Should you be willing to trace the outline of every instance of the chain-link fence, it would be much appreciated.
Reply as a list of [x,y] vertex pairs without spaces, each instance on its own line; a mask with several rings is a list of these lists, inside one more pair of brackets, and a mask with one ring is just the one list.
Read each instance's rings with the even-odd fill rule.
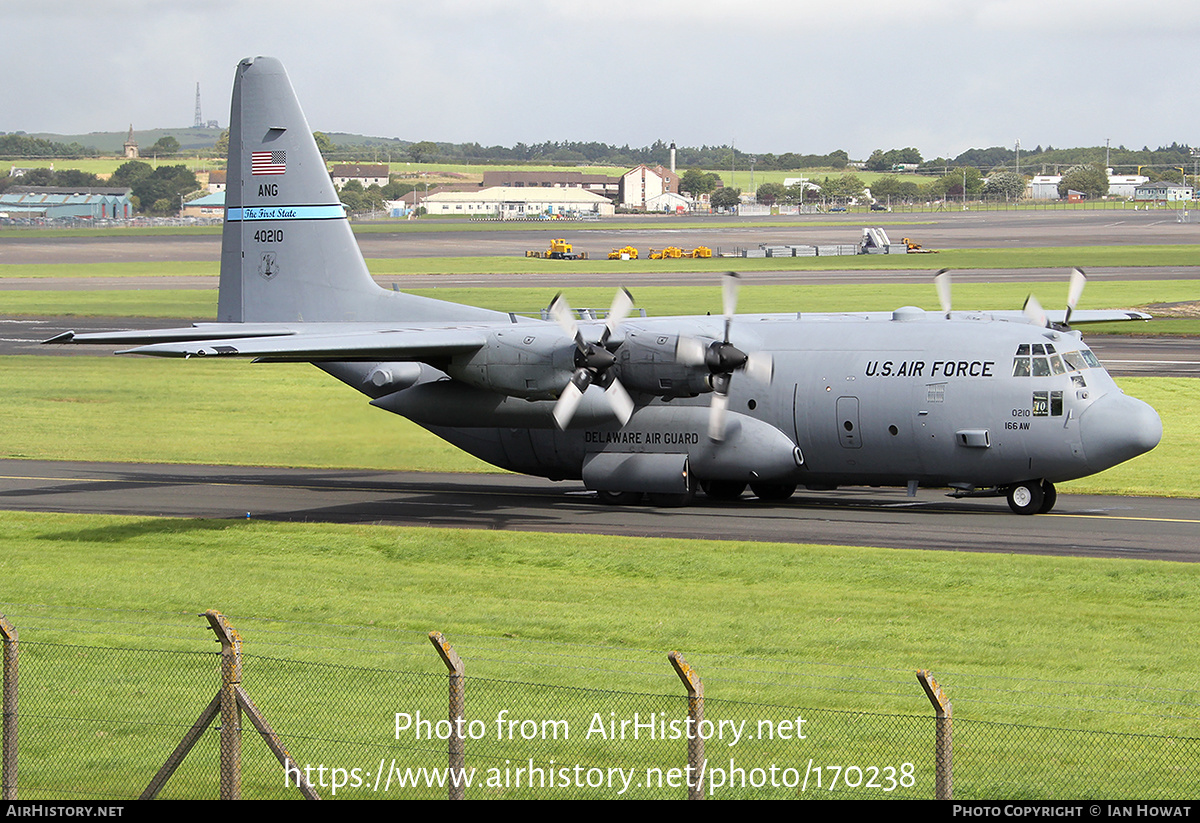
[[473,656],[464,648],[463,659],[436,633],[423,671],[258,655],[244,649],[222,616],[207,613],[223,649],[209,652],[67,644],[22,637],[5,621],[5,797],[23,800],[117,800],[148,796],[183,799],[299,797],[303,786],[322,798],[688,798],[933,798],[937,787],[957,799],[1191,798],[1200,793],[1195,771],[1200,740],[1188,737],[1100,732],[955,718],[937,683],[924,680],[931,705],[910,673],[907,688],[926,710],[904,714],[724,699],[677,655],[658,657],[672,687],[650,693],[471,676]]

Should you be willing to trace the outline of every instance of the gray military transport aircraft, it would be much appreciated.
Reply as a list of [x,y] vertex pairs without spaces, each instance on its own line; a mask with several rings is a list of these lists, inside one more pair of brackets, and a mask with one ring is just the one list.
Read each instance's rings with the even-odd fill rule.
[[607,502],[676,505],[690,502],[697,487],[714,499],[738,499],[747,487],[761,500],[786,500],[799,485],[815,490],[860,486],[943,487],[956,496],[1004,496],[1017,514],[1048,512],[1056,502],[1055,483],[1094,474],[1152,449],[1161,438],[1161,421],[1152,407],[1123,393],[1069,323],[1148,318],[1133,311],[1073,311],[1085,279],[1074,274],[1066,311],[963,312],[950,310],[948,273],[937,277],[942,313],[906,307],[888,313],[736,315],[736,276],[725,278],[724,316],[638,318],[629,294],[621,289],[608,313],[574,312],[558,297],[543,320],[385,290],[372,280],[283,65],[262,56],[239,63],[232,98],[226,217],[223,233],[217,322],[176,329],[61,335],[47,342],[135,345],[121,353],[174,357],[249,357],[262,362],[310,362],[371,398],[372,404],[410,419],[453,444],[503,469],[558,479],[577,478]]

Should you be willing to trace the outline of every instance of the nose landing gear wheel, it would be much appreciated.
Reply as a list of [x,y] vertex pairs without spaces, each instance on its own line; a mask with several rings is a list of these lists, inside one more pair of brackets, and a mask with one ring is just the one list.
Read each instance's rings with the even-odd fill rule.
[[1007,496],[1008,503],[1013,512],[1024,515],[1031,515],[1041,511],[1045,500],[1045,495],[1042,482],[1036,481],[1030,481],[1014,485],[1008,489]]

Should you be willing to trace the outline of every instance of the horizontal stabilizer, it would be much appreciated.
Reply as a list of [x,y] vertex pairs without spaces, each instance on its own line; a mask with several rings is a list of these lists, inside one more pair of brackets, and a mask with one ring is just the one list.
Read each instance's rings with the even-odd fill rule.
[[164,343],[219,338],[244,338],[289,335],[295,332],[289,327],[277,325],[247,324],[236,323],[232,324],[206,324],[188,327],[164,329],[79,333],[68,331],[41,342],[45,344],[59,343],[117,345]]

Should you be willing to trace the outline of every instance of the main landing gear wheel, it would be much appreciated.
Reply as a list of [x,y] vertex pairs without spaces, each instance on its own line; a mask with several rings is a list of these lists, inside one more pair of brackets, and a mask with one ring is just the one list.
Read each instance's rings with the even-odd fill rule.
[[701,480],[701,487],[707,497],[714,500],[725,501],[736,500],[741,496],[747,485],[745,482],[733,480]]
[[600,501],[607,505],[619,506],[632,505],[640,503],[642,497],[641,493],[635,492],[626,492],[598,491],[597,496]]
[[686,493],[647,493],[646,497],[649,505],[658,508],[673,508],[689,506],[693,503],[695,495],[694,488],[690,488]]
[[1056,503],[1057,493],[1053,484],[1048,481],[1042,481],[1043,502],[1037,513],[1047,513],[1051,511]]
[[792,496],[796,489],[796,484],[776,483],[750,483],[751,490],[760,500],[769,501],[781,501],[786,500]]
[[1022,483],[1015,484],[1008,489],[1007,496],[1008,503],[1013,512],[1023,515],[1029,515],[1041,512],[1046,498],[1044,491],[1044,484],[1039,481],[1029,481]]

